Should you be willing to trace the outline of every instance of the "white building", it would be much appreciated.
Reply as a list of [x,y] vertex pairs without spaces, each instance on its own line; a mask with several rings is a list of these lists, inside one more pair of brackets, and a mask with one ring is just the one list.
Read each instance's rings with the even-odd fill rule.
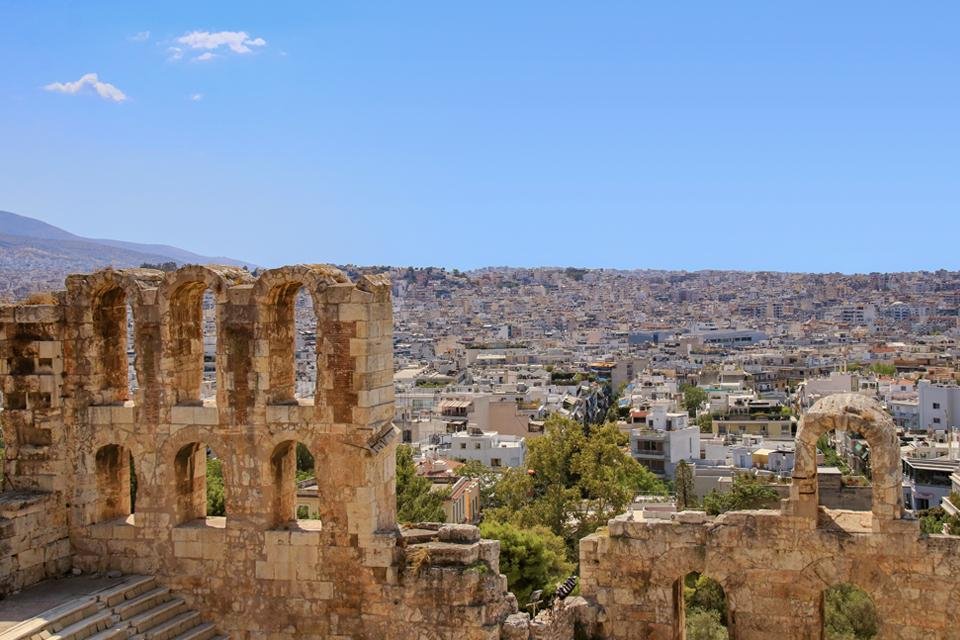
[[526,453],[526,442],[524,437],[502,435],[494,431],[484,431],[475,427],[470,427],[466,430],[449,435],[450,444],[449,457],[464,462],[476,460],[489,467],[519,467],[524,464]]
[[666,403],[654,405],[646,419],[646,427],[633,429],[630,433],[630,448],[632,456],[639,462],[659,476],[670,478],[674,476],[676,464],[683,460],[691,462],[700,459],[700,431],[696,425],[690,427],[688,414],[681,412],[672,412]]
[[953,385],[935,384],[925,380],[920,380],[917,385],[919,406],[919,429],[937,431],[960,426],[960,386]]

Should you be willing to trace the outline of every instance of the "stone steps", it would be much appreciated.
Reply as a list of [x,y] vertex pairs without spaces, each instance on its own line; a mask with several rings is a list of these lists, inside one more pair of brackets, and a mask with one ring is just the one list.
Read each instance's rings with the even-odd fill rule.
[[140,594],[140,595],[117,606],[115,610],[121,620],[127,620],[145,612],[155,607],[168,601],[171,597],[169,589],[162,587],[158,587]]
[[157,625],[150,628],[145,632],[132,636],[132,640],[169,640],[198,626],[202,623],[199,613],[195,611],[186,611],[175,616]]
[[145,633],[172,618],[183,613],[187,610],[186,604],[182,598],[173,598],[165,602],[159,603],[130,620],[128,624],[135,634],[140,634]]
[[44,612],[9,629],[0,635],[0,640],[227,640],[227,636],[219,635],[214,625],[203,621],[198,612],[189,609],[184,599],[173,594],[168,588],[158,585],[152,576],[131,576],[120,584],[76,599]]

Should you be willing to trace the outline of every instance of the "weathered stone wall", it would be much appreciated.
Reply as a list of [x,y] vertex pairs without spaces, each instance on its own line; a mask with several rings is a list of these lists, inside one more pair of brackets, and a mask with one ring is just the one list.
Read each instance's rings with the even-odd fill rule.
[[885,488],[899,487],[900,475],[893,423],[873,402],[852,396],[833,396],[819,402],[804,419],[798,434],[798,457],[809,461],[817,437],[826,429],[858,426],[870,440],[875,490],[872,512],[817,510],[816,466],[798,464],[791,499],[785,501],[781,512],[767,510],[728,513],[715,518],[693,512],[678,513],[672,521],[635,521],[627,514],[611,521],[608,528],[581,541],[582,594],[600,607],[601,637],[622,640],[682,638],[682,578],[692,570],[719,580],[727,596],[732,639],[745,640],[774,638],[820,640],[823,590],[847,581],[866,591],[876,604],[881,622],[880,639],[960,638],[960,538],[921,535],[917,521],[901,520],[900,497]]
[[[387,279],[366,276],[354,283],[334,267],[304,265],[265,271],[256,278],[237,268],[188,266],[171,273],[139,269],[70,276],[55,305],[17,305],[1,308],[0,374],[5,408],[1,415],[7,449],[4,471],[10,490],[43,491],[47,497],[21,504],[13,515],[16,532],[1,528],[3,544],[30,544],[23,531],[44,531],[43,541],[22,552],[24,569],[8,569],[18,586],[46,576],[26,564],[38,555],[60,572],[72,565],[85,571],[115,570],[155,574],[233,638],[499,638],[500,623],[517,608],[497,567],[498,544],[480,540],[474,527],[466,540],[430,540],[412,545],[402,538],[395,521],[395,453],[397,431],[393,426],[392,310]],[[294,393],[294,301],[301,287],[311,294],[317,320],[317,383],[314,397],[297,398]],[[303,443],[315,457],[321,507],[319,521],[295,519],[295,444]],[[208,289],[216,301],[216,400],[200,400],[203,365],[202,297]],[[208,447],[222,460],[227,516],[206,518],[205,471]],[[127,391],[126,306],[132,311],[137,392]],[[41,503],[53,521],[31,521]],[[131,472],[137,483],[135,505],[129,491]],[[47,556],[48,537],[56,549]]]
[[67,530],[65,512],[56,495],[25,491],[0,493],[0,598],[42,580],[63,575],[71,568],[72,552]]

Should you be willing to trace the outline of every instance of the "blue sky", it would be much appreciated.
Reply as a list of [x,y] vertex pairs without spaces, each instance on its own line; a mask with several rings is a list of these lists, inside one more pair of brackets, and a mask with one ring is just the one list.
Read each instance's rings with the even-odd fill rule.
[[173,244],[202,253],[228,255],[264,265],[304,262],[448,266],[545,265],[639,268],[724,268],[846,272],[960,268],[960,49],[958,4],[880,2],[444,2],[182,3],[0,2],[0,208],[44,219],[81,235]]

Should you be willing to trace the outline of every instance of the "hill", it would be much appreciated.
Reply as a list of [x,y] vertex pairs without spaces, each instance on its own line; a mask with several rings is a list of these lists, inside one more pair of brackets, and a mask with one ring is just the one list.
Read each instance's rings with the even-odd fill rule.
[[0,210],[0,297],[8,299],[18,298],[35,291],[63,288],[64,277],[70,273],[87,272],[108,266],[121,267],[139,266],[144,263],[160,263],[173,261],[179,264],[206,263],[254,267],[255,265],[230,258],[205,256],[167,245],[142,244],[117,240],[86,238],[36,219]]

